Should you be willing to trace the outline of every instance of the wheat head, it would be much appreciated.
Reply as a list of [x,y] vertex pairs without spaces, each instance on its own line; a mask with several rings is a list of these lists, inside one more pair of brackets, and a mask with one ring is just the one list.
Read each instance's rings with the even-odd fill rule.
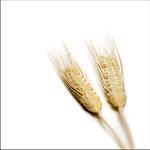
[[96,47],[91,41],[87,43],[93,56],[96,63],[97,68],[99,73],[101,82],[103,89],[104,92],[109,103],[115,108],[119,108],[124,106],[126,101],[126,94],[124,84],[123,76],[123,72],[122,63],[114,41],[112,47],[110,50],[112,52],[108,52],[101,44],[101,47],[96,48]]
[[94,90],[86,75],[81,69],[77,63],[67,50],[65,54],[58,55],[60,56],[55,57],[56,67],[57,65],[58,74],[61,78],[67,88],[74,98],[88,111],[95,114],[99,114],[102,106],[102,104],[99,97]]

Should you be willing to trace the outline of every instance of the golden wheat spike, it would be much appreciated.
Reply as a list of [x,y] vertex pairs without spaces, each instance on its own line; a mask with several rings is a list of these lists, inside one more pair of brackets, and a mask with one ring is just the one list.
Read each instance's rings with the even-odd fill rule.
[[[116,57],[115,48],[112,52],[110,56],[107,51],[106,51],[101,45],[101,49],[97,49],[96,49],[94,45],[91,41],[87,43],[89,47],[91,52],[94,57],[97,67],[98,71],[100,75],[101,82],[103,89],[108,101],[112,106],[116,108],[122,107],[125,105],[126,99],[126,95],[123,78],[123,72],[122,65],[121,61],[118,62],[117,55]],[[101,50],[102,48],[102,50],[105,54],[101,53]],[[119,59],[120,60],[120,56]]]
[[96,93],[92,87],[92,86],[86,75],[81,69],[77,63],[70,54],[67,49],[66,54],[56,57],[55,58],[56,65],[59,72],[60,73],[58,73],[65,85],[74,98],[88,111],[92,113],[99,114],[102,106],[102,104],[99,97]]
[[98,68],[100,73],[101,81],[104,91],[105,95],[107,96],[107,100],[110,102],[113,107],[123,107],[126,101],[126,95],[124,85],[122,74],[118,65],[118,63],[116,59],[112,57],[106,56],[101,56],[99,57]]
[[86,78],[80,68],[76,65],[74,66],[68,67],[63,70],[61,75],[64,82],[70,92],[79,103],[82,104],[83,107],[90,112],[93,113],[99,114],[102,106],[102,104],[98,96],[94,90],[93,89],[91,85]]
[[128,141],[130,146],[130,148],[134,148],[134,144],[130,129],[128,125],[128,123],[125,117],[122,109],[126,102],[126,95],[124,83],[123,74],[123,69],[121,59],[118,52],[115,42],[111,36],[111,38],[112,42],[109,50],[105,50],[107,49],[101,45],[101,46],[97,48],[91,41],[86,42],[89,49],[95,61],[96,67],[100,75],[101,83],[108,102],[111,104],[112,108],[117,108],[116,111],[117,109],[121,121],[127,134]]

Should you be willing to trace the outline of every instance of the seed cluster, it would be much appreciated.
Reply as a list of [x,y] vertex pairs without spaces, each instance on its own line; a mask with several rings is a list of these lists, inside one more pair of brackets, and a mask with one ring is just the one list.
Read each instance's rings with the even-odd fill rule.
[[120,69],[116,59],[112,57],[106,56],[100,56],[98,60],[98,66],[100,74],[102,86],[103,86],[104,92],[107,97],[108,101],[115,107],[120,107],[124,106],[126,99],[126,97],[124,85],[123,78],[122,74],[121,69]]
[[91,85],[87,79],[86,77],[78,66],[75,67],[71,66],[73,67],[65,68],[62,72],[62,78],[65,84],[69,90],[70,92],[76,100],[81,103],[84,108],[90,112],[93,113],[99,114],[100,110],[101,110],[102,104],[100,101],[99,97],[93,89]]

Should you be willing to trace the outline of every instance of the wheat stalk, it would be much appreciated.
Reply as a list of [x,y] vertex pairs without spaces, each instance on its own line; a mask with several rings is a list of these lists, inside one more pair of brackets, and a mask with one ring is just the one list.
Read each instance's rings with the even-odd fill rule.
[[69,91],[72,95],[85,109],[86,110],[92,114],[93,114],[104,123],[113,135],[116,140],[118,144],[121,148],[124,148],[124,145],[120,139],[120,138],[116,132],[115,131],[104,118],[102,115],[101,111],[102,107],[102,102],[101,102],[99,97],[94,90],[88,78],[84,72],[81,69],[78,64],[75,60],[70,54],[66,46],[67,45],[64,45],[66,50],[65,54],[62,54],[58,56],[55,56],[55,65],[57,69],[58,74],[62,80]]
[[112,37],[112,41],[111,50],[110,48],[111,53],[106,50],[102,45],[100,47],[96,48],[96,46],[90,41],[87,42],[87,44],[94,58],[100,77],[100,78],[104,93],[106,97],[108,102],[111,104],[112,108],[114,108],[117,110],[120,117],[122,123],[127,134],[129,144],[132,149],[134,146],[133,139],[131,135],[131,131],[130,130],[127,122],[123,113],[123,107],[125,106],[126,100],[126,95],[123,77],[123,69],[121,60],[115,43]]

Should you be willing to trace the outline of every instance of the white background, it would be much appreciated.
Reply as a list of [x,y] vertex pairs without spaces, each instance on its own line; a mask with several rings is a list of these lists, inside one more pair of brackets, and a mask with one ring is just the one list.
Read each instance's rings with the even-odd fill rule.
[[93,1],[76,1],[59,1],[55,2],[41,1],[10,1],[8,2],[2,1],[2,56],[1,60],[2,74],[2,96],[1,102],[2,106],[1,110],[2,132],[2,148],[81,148],[117,148],[116,144],[106,132],[102,128],[98,122],[82,109],[78,103],[71,97],[60,80],[57,76],[51,64],[47,55],[47,49],[51,49],[52,46],[57,44],[60,40],[64,40],[68,45],[72,53],[76,56],[92,82],[94,88],[100,96],[103,103],[103,114],[107,119],[118,131],[124,137],[118,123],[117,114],[111,110],[103,96],[89,59],[87,49],[84,43],[83,39],[88,37],[98,39],[104,31],[109,30],[116,40],[123,63],[126,88],[128,99],[124,110],[132,130],[137,148],[150,148],[150,116],[149,118],[150,110],[150,55],[150,2],[128,2],[109,1],[103,2]]

